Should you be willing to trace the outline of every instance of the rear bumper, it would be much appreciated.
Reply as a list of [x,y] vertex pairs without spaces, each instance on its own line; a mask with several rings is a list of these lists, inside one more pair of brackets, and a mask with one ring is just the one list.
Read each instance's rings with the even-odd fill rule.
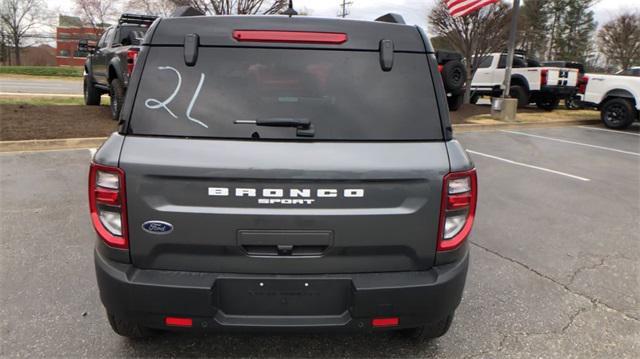
[[542,86],[541,90],[540,91],[544,93],[548,93],[561,96],[572,96],[576,94],[577,94],[577,87],[565,86]]
[[175,329],[240,330],[254,329],[265,330],[285,330],[324,329],[352,331],[372,330],[372,318],[399,317],[399,325],[393,328],[414,327],[442,319],[456,309],[461,300],[468,266],[468,252],[457,262],[434,267],[429,271],[319,275],[250,275],[203,273],[137,269],[131,265],[112,261],[95,251],[95,265],[101,299],[108,312],[138,322],[147,327],[168,329],[164,322],[167,316],[193,318],[193,327]]

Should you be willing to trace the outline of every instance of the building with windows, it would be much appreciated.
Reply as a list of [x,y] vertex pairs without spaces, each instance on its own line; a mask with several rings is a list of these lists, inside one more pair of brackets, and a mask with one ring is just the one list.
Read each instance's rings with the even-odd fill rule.
[[100,35],[104,30],[105,26],[96,28],[83,24],[82,20],[78,17],[59,15],[59,24],[56,30],[56,64],[59,66],[82,66],[86,60],[87,53],[78,51],[78,44],[79,40],[84,39],[91,41],[97,41]]

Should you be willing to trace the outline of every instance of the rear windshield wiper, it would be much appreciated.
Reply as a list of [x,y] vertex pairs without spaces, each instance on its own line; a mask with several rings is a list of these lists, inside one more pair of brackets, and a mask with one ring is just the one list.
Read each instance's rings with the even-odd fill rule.
[[301,118],[264,118],[266,119],[248,120],[235,120],[233,124],[249,124],[258,126],[279,127],[291,127],[297,129],[296,135],[302,137],[312,137],[315,135],[315,131],[313,125],[309,119]]

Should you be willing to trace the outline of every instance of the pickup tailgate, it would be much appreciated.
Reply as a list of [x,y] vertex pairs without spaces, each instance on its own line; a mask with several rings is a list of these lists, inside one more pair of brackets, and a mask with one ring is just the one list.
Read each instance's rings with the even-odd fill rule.
[[[444,142],[322,142],[198,140],[136,136],[128,136],[122,148],[120,167],[125,170],[131,259],[139,268],[232,273],[336,273],[422,270],[430,268],[434,262],[443,176],[450,170]],[[171,232],[161,234],[143,230],[143,224],[149,221],[169,222],[174,228]]]
[[573,87],[577,86],[578,76],[578,69],[562,68],[558,68],[552,67],[547,69],[547,86],[560,87]]

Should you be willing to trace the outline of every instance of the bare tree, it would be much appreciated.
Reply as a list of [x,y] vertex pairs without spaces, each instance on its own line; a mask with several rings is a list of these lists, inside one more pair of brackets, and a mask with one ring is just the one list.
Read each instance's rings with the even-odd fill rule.
[[171,0],[128,0],[128,8],[146,14],[151,15],[164,16],[168,16],[175,10],[176,6],[181,5],[175,1]]
[[83,20],[87,22],[91,27],[95,29],[97,35],[100,36],[104,30],[105,26],[109,20],[117,14],[117,1],[113,0],[75,0],[75,4],[76,8],[82,15]]
[[432,10],[428,18],[431,27],[432,33],[448,43],[452,49],[462,54],[465,59],[467,74],[465,97],[465,103],[469,103],[471,83],[474,75],[483,57],[490,53],[505,50],[508,26],[511,16],[511,12],[505,4],[501,2],[482,8],[481,10],[463,17],[451,17],[444,1],[440,1]]
[[45,16],[45,9],[41,0],[2,0],[0,7],[0,19],[2,22],[3,34],[5,31],[10,44],[15,48],[15,59],[16,65],[21,65],[20,50],[23,40],[27,33],[39,25]]
[[173,0],[173,2],[179,5],[189,5],[201,11],[206,14],[227,15],[231,15],[235,14],[242,15],[252,15],[256,14],[269,15],[279,13],[288,7],[289,1],[287,0],[201,0]]
[[631,66],[640,64],[640,13],[624,13],[604,25],[598,32],[598,43],[600,51],[605,55],[610,62],[625,69]]

